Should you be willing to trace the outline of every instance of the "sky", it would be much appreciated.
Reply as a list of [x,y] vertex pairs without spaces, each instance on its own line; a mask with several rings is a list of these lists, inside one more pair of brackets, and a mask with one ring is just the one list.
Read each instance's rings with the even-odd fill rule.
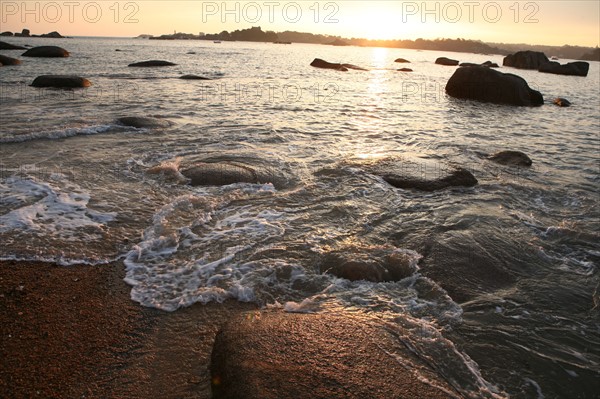
[[1,31],[19,32],[24,28],[30,29],[32,35],[57,31],[66,36],[100,36],[133,37],[143,34],[161,35],[175,32],[198,33],[216,33],[259,26],[264,30],[283,31],[287,30],[372,39],[411,39],[462,38],[493,42],[559,45],[569,44],[594,47],[600,44],[600,1],[518,1],[514,0],[482,1],[477,0],[453,1],[324,1],[307,0],[287,1],[105,1],[101,0],[91,1],[14,1],[0,0],[1,20]]

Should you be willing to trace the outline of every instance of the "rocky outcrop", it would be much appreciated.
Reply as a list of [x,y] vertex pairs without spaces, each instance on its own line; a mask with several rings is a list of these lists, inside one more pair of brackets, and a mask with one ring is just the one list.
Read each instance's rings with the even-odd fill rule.
[[[217,186],[228,185],[238,183],[261,183],[258,172],[253,168],[248,166],[230,162],[199,162],[188,168],[181,170],[181,174],[189,179],[192,186]],[[267,183],[265,180],[263,183]]]
[[398,335],[409,334],[398,326],[395,331],[357,312],[350,314],[299,314],[272,310],[242,313],[229,320],[218,333],[214,344],[210,366],[213,399],[279,399],[283,398],[306,399],[355,398],[384,399],[394,398],[413,399],[445,399],[461,396],[437,374],[432,365],[422,360],[403,345],[398,345]]
[[137,117],[122,117],[117,120],[120,124],[131,127],[140,128],[165,128],[171,126],[171,122],[167,120],[157,118],[149,117]]
[[21,46],[15,45],[2,41],[0,41],[0,50],[22,50],[27,48]]
[[0,36],[9,37],[15,36],[14,35],[13,33],[9,31],[5,31],[5,32],[0,33]]
[[410,61],[403,58],[399,58],[394,61],[394,62],[399,63],[410,63]]
[[39,37],[50,38],[65,38],[61,34],[56,31],[55,31],[45,34],[43,34]]
[[212,80],[212,79],[205,77],[194,75],[184,75],[180,77],[180,79],[187,80]]
[[127,65],[130,67],[160,67],[173,66],[177,65],[177,64],[166,61],[160,60],[149,60],[151,61],[146,61],[134,63]]
[[331,69],[345,72],[350,69],[366,71],[366,69],[350,64],[331,63],[317,58],[312,61],[310,65],[317,68]]
[[492,161],[503,165],[512,166],[523,166],[527,167],[532,165],[532,160],[525,153],[518,151],[501,151],[490,156],[488,159]]
[[18,65],[22,62],[18,59],[13,58],[2,55],[0,55],[0,66]]
[[413,72],[413,70],[409,68],[400,68],[402,69],[398,69],[398,71],[403,72]]
[[514,54],[510,54],[503,59],[503,66],[514,67],[520,69],[539,69],[543,65],[549,62],[548,58],[543,52],[527,51],[521,51]]
[[520,106],[534,106],[543,105],[544,101],[541,93],[530,88],[525,80],[518,76],[510,74],[505,74],[486,67],[476,66],[472,67],[464,67],[457,69],[446,85],[446,93],[451,96],[456,98],[476,100],[478,101]]
[[440,57],[436,59],[435,64],[449,66],[455,66],[459,65],[459,61],[457,60],[451,59],[444,57]]
[[52,58],[69,57],[69,52],[62,48],[55,46],[40,46],[29,49],[21,56],[28,57],[43,57]]
[[549,62],[540,66],[539,72],[555,74],[561,75],[580,76],[584,77],[588,75],[589,67],[589,63],[581,61],[560,65],[562,64],[555,62]]
[[471,63],[467,62],[459,64],[459,66],[464,67],[477,66],[481,66],[493,68],[498,68],[499,66],[495,63],[490,62],[492,61],[487,61],[481,64]]
[[561,107],[567,107],[571,106],[571,105],[570,101],[564,98],[556,98],[553,100],[553,104],[558,106]]
[[392,248],[382,247],[364,247],[352,245],[328,252],[323,258],[319,266],[321,273],[327,273],[352,281],[363,280],[373,282],[398,281],[410,276],[415,273],[417,269],[415,257]]
[[15,33],[14,36],[19,37],[30,37],[30,30],[28,29],[23,29],[21,33]]
[[30,86],[42,88],[46,87],[63,88],[83,88],[91,86],[91,83],[88,79],[76,76],[68,75],[43,75],[36,78]]

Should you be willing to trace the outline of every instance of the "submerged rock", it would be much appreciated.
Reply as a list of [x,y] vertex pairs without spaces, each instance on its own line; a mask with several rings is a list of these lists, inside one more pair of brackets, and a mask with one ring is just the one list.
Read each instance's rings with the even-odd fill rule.
[[21,56],[28,57],[37,57],[52,58],[69,57],[70,53],[66,50],[57,46],[40,46],[29,49]]
[[171,126],[171,122],[167,120],[157,118],[149,117],[122,117],[118,118],[118,122],[123,125],[138,128],[165,128]]
[[549,62],[540,66],[539,72],[546,73],[556,74],[560,75],[579,76],[583,77],[587,76],[589,69],[589,63],[580,61],[561,65],[560,63],[556,62]]
[[543,105],[544,101],[541,93],[530,88],[525,80],[518,76],[511,74],[505,74],[486,67],[476,66],[472,67],[464,67],[457,69],[446,85],[446,93],[455,98],[478,100],[478,101],[520,106],[532,106]]
[[527,51],[520,51],[516,53],[506,56],[503,60],[503,65],[520,69],[539,69],[543,65],[549,62],[548,58],[543,52]]
[[383,175],[383,179],[396,188],[409,189],[416,189],[424,191],[434,191],[456,186],[469,187],[475,186],[478,182],[471,172],[465,169],[460,168],[452,171],[447,175],[442,178],[434,180],[425,180],[417,177],[394,174]]
[[258,173],[252,168],[248,166],[226,162],[201,162],[195,164],[191,167],[181,170],[181,174],[191,180],[190,184],[194,186],[219,186],[240,183],[260,183]]
[[413,72],[413,70],[409,68],[400,68],[402,69],[398,69],[398,71],[403,72]]
[[363,68],[350,64],[330,63],[321,59],[315,58],[310,65],[317,68],[332,69],[345,72],[351,69],[364,71],[368,70]]
[[0,41],[0,50],[19,50],[26,49],[26,48],[21,46],[15,45],[2,41]]
[[172,66],[176,66],[177,64],[171,62],[160,60],[149,60],[151,61],[146,61],[134,63],[127,65],[130,67],[161,67]]
[[359,398],[382,399],[396,398],[413,399],[439,399],[459,396],[453,388],[439,376],[432,366],[421,360],[403,345],[398,345],[397,334],[408,333],[402,330],[392,333],[381,325],[357,314],[310,314],[286,313],[279,311],[256,311],[237,315],[224,325],[216,337],[211,358],[212,394],[215,399],[276,399],[287,398],[302,399]]
[[194,75],[184,75],[180,77],[180,79],[187,80],[212,80],[212,79],[205,77]]
[[21,64],[21,60],[9,57],[2,55],[0,55],[0,66],[9,65],[17,65]]
[[398,281],[410,276],[416,272],[417,268],[416,262],[417,258],[413,255],[399,251],[395,248],[381,247],[369,247],[352,245],[344,247],[330,252],[325,255],[320,265],[320,269],[321,273],[327,273],[352,281],[363,280],[373,282]]
[[449,66],[455,66],[459,65],[459,61],[457,60],[451,59],[444,57],[440,57],[436,59],[435,64]]
[[76,76],[70,75],[43,75],[36,78],[30,86],[42,88],[46,87],[63,88],[83,88],[91,86],[91,83],[88,79]]
[[497,153],[490,156],[489,159],[494,162],[504,165],[513,166],[532,166],[532,160],[525,153],[518,151],[502,151]]
[[399,58],[394,61],[394,62],[399,63],[410,63],[410,61],[403,58]]
[[555,98],[552,103],[560,107],[567,107],[571,106],[571,105],[570,101],[564,98]]

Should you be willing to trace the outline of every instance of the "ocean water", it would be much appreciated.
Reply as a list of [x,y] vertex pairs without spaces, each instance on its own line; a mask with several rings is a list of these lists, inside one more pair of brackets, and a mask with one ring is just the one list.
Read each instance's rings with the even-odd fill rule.
[[[386,328],[402,330],[398,338],[468,398],[597,398],[600,385],[600,223],[598,206],[600,175],[600,65],[591,61],[588,77],[559,76],[501,67],[501,71],[519,74],[544,95],[546,106],[523,109],[447,98],[443,87],[456,68],[434,65],[436,57],[445,56],[467,62],[502,61],[502,56],[392,49],[256,43],[83,38],[63,39],[9,38],[15,43],[60,45],[72,53],[67,59],[24,59],[21,66],[0,68],[1,123],[0,128],[0,259],[34,260],[99,267],[114,261],[123,262],[134,301],[170,312],[189,305],[233,298],[296,312],[354,312],[372,317]],[[428,193],[395,189],[362,166],[405,155],[422,161],[422,172],[433,176],[449,166],[468,167],[480,182],[477,186]],[[325,256],[333,251],[365,260],[399,255],[408,260],[413,274],[398,282],[351,282],[322,272],[320,265]],[[262,184],[236,184],[220,187],[191,187],[178,170],[200,161],[222,160],[250,165],[272,178]],[[76,74],[92,80],[92,88],[72,91],[30,88],[29,84],[41,74]],[[506,167],[489,162],[486,155],[502,150],[521,150],[534,160],[531,169]],[[144,130],[122,126],[116,119],[125,116],[151,116],[171,122],[171,127]],[[309,67],[314,58],[363,66],[370,71],[340,72]],[[128,63],[159,58],[179,64],[168,68],[127,68]],[[412,73],[398,72],[394,59],[401,57],[411,60]],[[562,109],[550,103],[555,96],[567,97],[574,106]],[[200,74],[214,80],[190,81],[178,79],[182,74]],[[2,51],[16,57],[21,51]]]

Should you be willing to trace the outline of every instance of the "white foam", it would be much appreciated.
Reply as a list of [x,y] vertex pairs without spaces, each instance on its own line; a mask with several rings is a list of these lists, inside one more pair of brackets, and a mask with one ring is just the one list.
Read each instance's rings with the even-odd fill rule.
[[79,135],[93,135],[108,132],[116,128],[118,126],[109,124],[107,125],[97,125],[74,128],[70,128],[48,131],[39,131],[15,135],[8,137],[0,137],[0,143],[18,143],[42,139],[59,139],[71,137]]

